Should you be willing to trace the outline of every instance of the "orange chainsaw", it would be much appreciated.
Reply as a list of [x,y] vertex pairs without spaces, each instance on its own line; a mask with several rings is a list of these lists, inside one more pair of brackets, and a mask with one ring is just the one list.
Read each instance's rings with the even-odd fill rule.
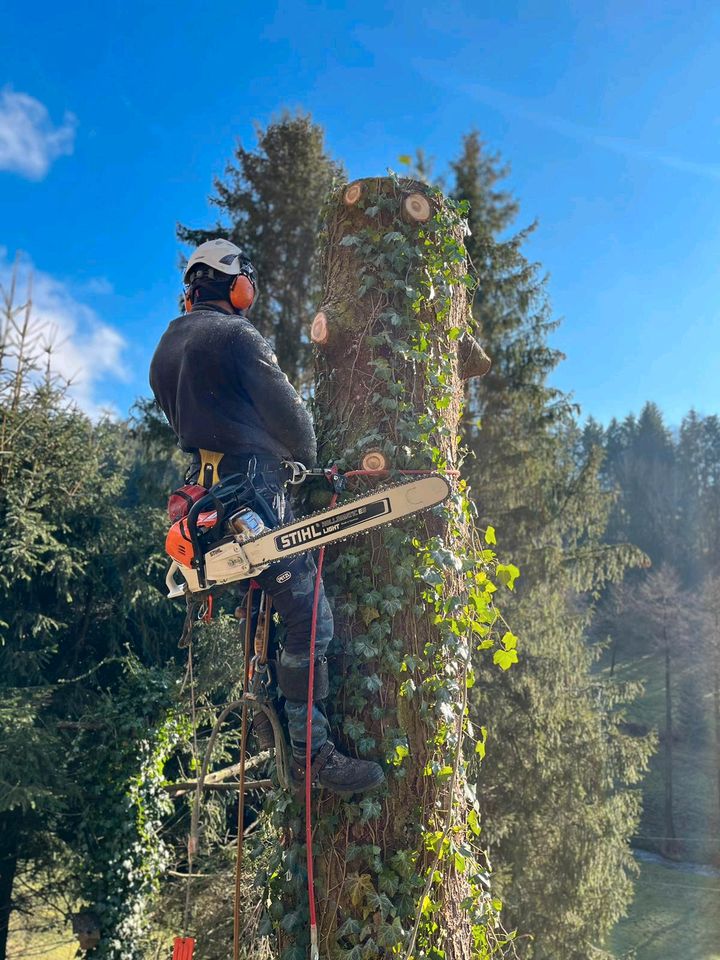
[[270,511],[243,505],[241,487],[230,478],[216,485],[193,504],[186,516],[176,521],[169,530],[166,541],[166,551],[173,561],[166,578],[170,599],[207,591],[216,586],[253,578],[271,564],[292,556],[359,535],[412,514],[429,509],[443,502],[451,492],[450,483],[440,474],[430,474],[424,477],[384,487],[336,506],[275,527]]

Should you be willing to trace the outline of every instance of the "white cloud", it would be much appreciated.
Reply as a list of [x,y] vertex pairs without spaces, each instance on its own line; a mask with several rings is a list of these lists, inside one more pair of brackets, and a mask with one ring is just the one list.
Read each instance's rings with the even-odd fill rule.
[[[98,396],[98,391],[107,379],[128,380],[128,374],[122,355],[126,342],[117,330],[102,322],[94,310],[76,299],[63,282],[34,267],[26,258],[21,258],[17,268],[16,306],[24,302],[30,288],[32,305],[32,334],[37,336],[40,342],[52,344],[51,357],[51,368],[64,379],[70,382],[69,394],[76,403],[94,419],[104,412],[115,412],[111,405]],[[6,249],[0,248],[0,286],[7,291],[12,276],[13,264],[8,260]]]
[[31,180],[40,180],[45,177],[52,162],[61,155],[70,155],[73,151],[77,121],[73,114],[65,113],[61,126],[54,126],[46,108],[42,103],[28,94],[15,92],[9,86],[0,90],[0,170],[17,173]]

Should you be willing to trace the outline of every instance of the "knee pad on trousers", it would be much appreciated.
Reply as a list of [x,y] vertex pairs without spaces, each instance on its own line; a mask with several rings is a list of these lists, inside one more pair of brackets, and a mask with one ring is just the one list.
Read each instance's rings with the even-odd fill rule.
[[[275,663],[277,682],[280,690],[286,699],[293,702],[307,702],[309,666],[284,666],[279,658]],[[328,660],[325,656],[316,659],[315,663],[313,693],[313,701],[325,700],[329,694]]]

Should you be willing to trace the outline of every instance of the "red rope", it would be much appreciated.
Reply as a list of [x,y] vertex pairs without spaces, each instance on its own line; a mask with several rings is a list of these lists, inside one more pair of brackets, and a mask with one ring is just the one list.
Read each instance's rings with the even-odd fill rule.
[[[315,652],[316,632],[322,569],[326,549],[322,547],[319,552],[314,592],[309,652],[310,662],[308,677],[308,702],[306,732],[305,789],[305,812],[306,852],[311,948],[311,960],[313,953],[317,954],[317,931],[316,902],[314,884],[311,802],[311,775],[312,759],[311,755]],[[334,493],[330,503],[330,510],[336,505],[338,494]]]

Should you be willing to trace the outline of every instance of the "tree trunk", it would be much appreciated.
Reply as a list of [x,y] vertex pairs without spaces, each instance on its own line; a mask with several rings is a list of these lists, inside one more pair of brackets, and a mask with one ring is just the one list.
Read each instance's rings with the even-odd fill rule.
[[718,810],[718,822],[720,825],[720,666],[716,660],[714,667],[714,688],[713,692],[714,710],[714,719],[716,750],[715,756],[716,760],[717,796]]
[[673,781],[673,726],[671,688],[671,659],[669,639],[665,631],[664,637],[665,691],[666,722],[665,727],[665,748],[664,752],[665,766],[665,801],[664,805],[665,835],[665,852],[670,855],[677,853],[673,813],[674,800]]
[[10,812],[0,815],[0,960],[5,960],[7,953],[7,947],[11,909],[13,884],[17,867],[18,838],[17,827],[17,817]]
[[[331,711],[336,742],[346,752],[382,761],[388,777],[387,791],[348,803],[324,796],[316,811],[315,856],[321,958],[444,956],[449,960],[467,960],[473,951],[473,939],[486,935],[481,903],[488,907],[483,868],[470,849],[475,823],[468,803],[462,745],[470,648],[468,622],[453,614],[467,602],[468,575],[473,583],[481,565],[473,553],[471,524],[460,493],[445,507],[340,546],[328,556],[326,582],[335,599],[336,647],[331,649],[331,675],[340,686]],[[322,463],[337,461],[343,470],[357,469],[370,450],[393,469],[442,470],[458,467],[457,435],[462,402],[457,343],[469,321],[463,240],[463,221],[456,208],[419,182],[380,178],[356,181],[333,198],[326,221],[324,298],[310,334],[318,346],[315,404]],[[487,634],[494,615],[487,604],[477,634]]]

